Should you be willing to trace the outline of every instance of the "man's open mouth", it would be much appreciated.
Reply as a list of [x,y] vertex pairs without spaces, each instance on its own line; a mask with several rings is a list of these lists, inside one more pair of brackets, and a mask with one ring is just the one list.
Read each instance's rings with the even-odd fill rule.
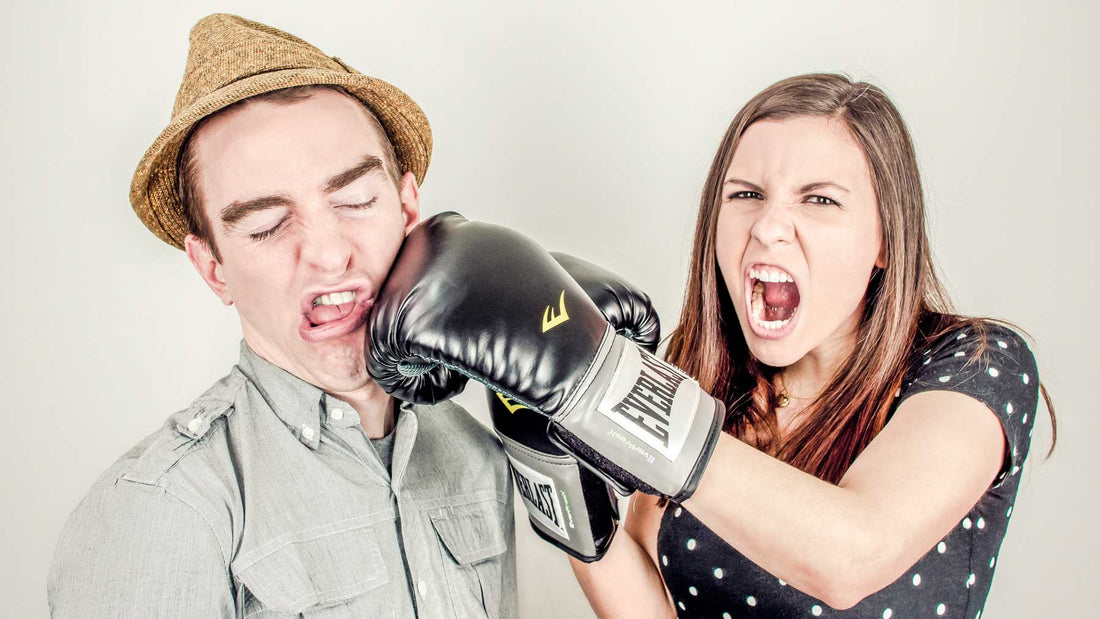
[[800,293],[793,277],[785,270],[772,266],[756,266],[749,270],[750,286],[750,319],[754,325],[765,331],[780,331],[789,324],[795,315],[800,303]]
[[374,298],[368,293],[366,288],[356,288],[351,290],[335,291],[317,295],[307,303],[308,307],[304,312],[298,333],[306,341],[316,342],[346,335],[355,331],[363,325],[373,305]]
[[351,313],[355,306],[356,294],[353,290],[320,295],[313,300],[312,307],[308,313],[307,318],[313,327],[319,326],[345,318]]

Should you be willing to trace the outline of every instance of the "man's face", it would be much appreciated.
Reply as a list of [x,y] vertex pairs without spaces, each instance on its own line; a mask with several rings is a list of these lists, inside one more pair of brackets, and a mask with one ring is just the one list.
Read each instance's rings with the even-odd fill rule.
[[191,139],[197,174],[195,185],[222,260],[215,260],[206,244],[191,235],[186,240],[187,253],[200,274],[224,303],[237,306],[245,340],[258,355],[304,380],[334,394],[371,386],[364,355],[366,317],[405,237],[419,219],[418,191],[412,173],[405,174],[397,188],[383,165],[383,145],[364,108],[349,96],[335,91],[323,91],[296,103],[254,102],[209,120]]

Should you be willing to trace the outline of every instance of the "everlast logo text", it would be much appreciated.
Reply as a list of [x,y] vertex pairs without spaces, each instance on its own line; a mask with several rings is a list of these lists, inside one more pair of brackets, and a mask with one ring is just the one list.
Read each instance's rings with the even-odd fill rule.
[[611,408],[612,411],[630,420],[660,441],[661,445],[667,448],[669,436],[669,417],[671,413],[675,394],[680,383],[684,380],[685,376],[671,370],[649,355],[642,355],[641,372],[627,396]]
[[558,514],[554,504],[553,497],[554,491],[552,485],[535,483],[530,480],[513,467],[518,488],[522,496],[534,506],[552,522],[556,528],[561,528]]

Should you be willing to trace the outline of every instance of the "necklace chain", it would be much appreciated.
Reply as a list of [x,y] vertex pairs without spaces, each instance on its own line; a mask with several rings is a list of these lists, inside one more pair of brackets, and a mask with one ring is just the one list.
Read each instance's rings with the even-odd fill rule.
[[[776,397],[776,408],[784,408],[790,404],[792,398],[807,399],[794,394],[790,394],[786,387],[785,381],[781,380],[782,386],[778,389],[778,393]],[[776,376],[782,377],[782,373]]]

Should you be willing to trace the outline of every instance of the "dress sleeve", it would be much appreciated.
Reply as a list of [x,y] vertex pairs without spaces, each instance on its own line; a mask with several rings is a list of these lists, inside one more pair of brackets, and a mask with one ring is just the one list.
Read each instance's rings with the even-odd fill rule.
[[231,582],[223,552],[211,528],[197,511],[159,486],[150,486],[119,480],[109,480],[115,483],[97,484],[71,515],[60,538],[51,566],[48,585],[48,600],[52,617],[182,617],[186,616],[231,617],[235,614]]
[[1010,328],[986,322],[982,329],[966,326],[945,334],[924,350],[904,380],[899,397],[899,404],[907,398],[926,391],[952,391],[967,395],[985,404],[1001,422],[1006,442],[1005,460],[994,483],[999,484],[1007,477],[1018,473],[1027,455],[1037,408],[1039,379],[1034,357],[1023,338]]

